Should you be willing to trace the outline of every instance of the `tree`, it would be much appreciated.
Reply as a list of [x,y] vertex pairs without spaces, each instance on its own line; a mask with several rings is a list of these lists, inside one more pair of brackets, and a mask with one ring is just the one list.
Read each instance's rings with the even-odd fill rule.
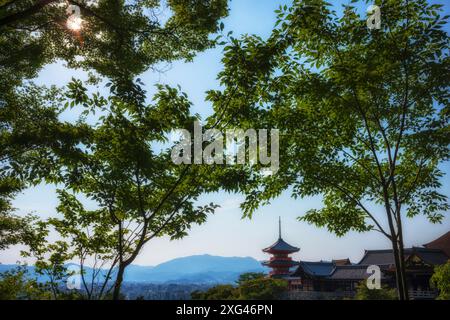
[[[33,78],[41,67],[58,59],[65,61],[69,67],[78,67],[96,71],[101,75],[113,79],[129,79],[159,62],[165,62],[181,59],[190,59],[198,52],[211,47],[215,41],[209,38],[209,34],[219,30],[218,20],[228,14],[227,0],[217,0],[199,1],[195,0],[143,1],[100,0],[95,2],[84,0],[70,0],[67,4],[57,0],[41,0],[37,1],[17,0],[6,2],[0,6],[0,64],[12,80],[19,84],[23,78]],[[73,10],[68,11],[68,5],[76,6],[80,12],[78,28],[71,28],[67,21],[69,15],[73,14]],[[169,9],[172,14],[163,13]]]
[[[91,78],[105,77],[116,82],[117,90],[124,95],[133,89],[133,79],[137,75],[161,62],[168,62],[180,59],[191,60],[196,53],[211,47],[216,43],[216,39],[210,39],[209,35],[223,28],[218,21],[228,13],[227,0],[215,0],[199,1],[195,0],[143,1],[100,0],[94,2],[85,0],[67,1],[71,5],[80,8],[82,28],[78,30],[70,29],[66,23],[67,17],[67,5],[58,0],[17,0],[4,2],[0,6],[0,67],[2,71],[0,82],[0,112],[8,114],[17,111],[16,105],[20,102],[26,119],[34,115],[23,100],[18,100],[16,89],[21,87],[25,79],[35,78],[42,67],[59,59],[64,61],[71,68],[82,68],[87,71],[97,73]],[[1,131],[6,126],[10,126],[9,117],[4,118],[2,113]],[[156,11],[166,8],[172,12],[169,16]],[[28,140],[36,132],[31,132],[29,136],[21,137]],[[40,95],[35,86],[33,86],[35,93]],[[56,144],[57,135],[52,141]],[[50,114],[49,123],[53,120]]]
[[[116,88],[124,97],[134,91],[133,81],[136,75],[160,63],[173,61],[179,59],[191,60],[197,52],[212,47],[217,40],[208,36],[224,28],[218,21],[228,13],[226,0],[199,1],[195,0],[141,1],[102,0],[93,2],[85,0],[67,1],[71,8],[80,8],[81,25],[75,26],[68,24],[67,4],[57,0],[17,0],[1,2],[0,7],[0,67],[2,74],[0,81],[0,166],[1,232],[11,234],[13,229],[3,229],[18,224],[17,217],[11,217],[11,209],[8,204],[8,212],[4,212],[5,205],[17,192],[33,183],[58,181],[59,177],[55,163],[56,158],[75,159],[79,154],[76,145],[85,143],[90,129],[84,122],[73,124],[60,122],[58,116],[62,110],[57,90],[37,86],[23,81],[35,78],[43,66],[58,60],[64,61],[69,68],[81,68],[90,73],[90,82],[96,84],[102,77],[114,81]],[[170,15],[163,14],[164,8],[170,11]]]
[[[98,83],[100,77],[109,78],[114,84],[114,92],[129,103],[137,93],[133,77],[161,62],[168,62],[179,59],[191,60],[196,53],[211,47],[217,42],[208,36],[222,28],[218,21],[227,14],[227,0],[193,1],[168,0],[164,5],[161,1],[98,1],[94,3],[82,0],[68,2],[81,9],[82,25],[75,29],[66,24],[67,17],[66,6],[58,1],[33,1],[19,0],[2,3],[0,7],[0,67],[2,71],[0,82],[0,159],[1,239],[2,247],[22,241],[20,234],[27,234],[24,223],[29,221],[12,215],[9,200],[19,191],[30,184],[45,181],[49,183],[65,182],[70,185],[72,177],[63,177],[61,170],[83,162],[83,170],[93,170],[93,174],[101,174],[101,158],[86,165],[83,151],[78,146],[89,146],[94,131],[83,120],[75,124],[63,123],[57,118],[64,109],[61,96],[56,88],[49,89],[22,82],[36,76],[43,66],[61,58],[70,68],[81,68],[91,73],[91,83]],[[108,227],[123,223],[121,219],[100,221],[106,211],[102,210],[88,212],[82,208],[76,207],[77,201],[67,193],[60,193],[60,201],[73,207],[59,208],[64,218],[51,220],[50,225],[71,241],[48,244],[44,238],[41,243],[34,242],[30,254],[39,256],[41,270],[61,280],[61,264],[50,265],[56,261],[44,259],[42,249],[47,245],[70,245],[79,259],[81,268],[88,257],[111,263],[100,290],[82,274],[84,287],[89,298],[100,298],[107,293],[105,287],[115,266],[119,263],[119,276],[123,276],[124,266],[132,262],[124,257],[128,249],[123,247],[121,242],[120,260],[115,261],[118,245],[110,239],[114,234]],[[173,229],[172,235],[185,233],[184,229],[196,211],[192,208],[183,219],[173,214],[171,224],[159,217],[152,227],[156,236],[157,223]],[[143,231],[139,248],[148,240],[150,219],[147,219]],[[164,17],[156,12],[166,5],[172,15]],[[102,107],[103,100],[91,101],[90,108]],[[94,278],[102,275],[100,265],[93,273]],[[116,120],[126,120],[117,114],[125,108],[116,109]],[[95,189],[84,186],[92,195],[101,188]],[[120,128],[110,122],[109,132]],[[88,236],[90,227],[97,231],[93,237]],[[122,238],[128,229],[120,227]],[[208,213],[212,206],[202,208]],[[174,220],[178,221],[178,226],[174,226]],[[119,280],[116,291],[121,287]],[[122,207],[124,213],[130,210]],[[166,212],[166,206],[160,210]],[[99,212],[103,214],[93,218]]]
[[32,232],[32,224],[36,218],[30,215],[23,217],[15,216],[11,201],[17,193],[27,186],[36,184],[46,178],[50,181],[51,177],[56,177],[58,173],[54,159],[62,157],[75,157],[78,151],[77,144],[85,140],[90,127],[82,123],[73,124],[58,120],[63,108],[59,89],[41,87],[31,84],[18,88],[2,86],[0,90],[0,249],[19,243],[26,244],[27,238]]
[[51,293],[47,289],[44,284],[42,284],[33,279],[30,278],[25,266],[21,266],[16,269],[9,271],[4,272],[0,274],[0,300],[47,300],[51,298]]
[[260,279],[264,278],[267,276],[263,273],[259,272],[249,272],[240,275],[237,281],[237,284],[240,285],[248,281]]
[[20,265],[14,269],[1,273],[0,274],[0,300],[49,300],[53,299],[62,300],[80,300],[83,298],[77,291],[69,291],[57,290],[56,297],[53,287],[55,285],[47,281],[40,281],[28,271],[26,265]]
[[439,295],[437,299],[442,300],[450,300],[450,262],[447,262],[446,264],[438,266],[435,267],[434,273],[430,280],[431,286],[439,290]]
[[73,257],[69,249],[68,243],[62,240],[51,242],[47,240],[50,231],[48,222],[35,219],[31,225],[33,231],[28,237],[25,243],[27,246],[27,250],[21,251],[21,255],[28,258],[30,257],[34,259],[34,270],[36,274],[42,276],[45,280],[44,284],[50,294],[50,298],[57,300],[65,294],[61,289],[71,275],[71,273],[65,264]]
[[191,298],[194,300],[236,300],[238,296],[237,288],[232,285],[217,285],[205,291],[195,291],[191,293]]
[[264,273],[259,274],[241,275],[238,284],[239,299],[244,300],[273,300],[280,299],[281,295],[287,290],[287,286],[288,284],[286,280],[267,277]]
[[236,286],[230,285],[218,285],[211,288],[204,292],[196,291],[192,293],[192,299],[197,300],[271,300],[280,299],[282,294],[287,290],[287,281],[282,279],[277,279],[268,277],[263,273],[246,273],[240,275]]
[[[360,232],[376,231],[388,238],[392,245],[396,268],[396,279],[400,299],[407,299],[403,244],[403,218],[422,214],[434,223],[442,222],[443,214],[449,207],[446,196],[439,192],[443,174],[438,165],[449,159],[449,106],[448,93],[450,60],[448,54],[449,36],[442,29],[448,18],[439,15],[442,6],[429,4],[424,1],[376,1],[382,12],[381,30],[369,30],[366,26],[366,17],[360,15],[353,4],[344,5],[343,15],[339,16],[327,2],[319,0],[293,1],[293,6],[277,9],[278,21],[269,39],[265,40],[255,36],[244,36],[241,40],[233,39],[225,50],[220,78],[225,87],[224,92],[210,91],[209,98],[215,105],[215,110],[231,127],[250,128],[278,128],[280,132],[280,167],[276,175],[268,176],[259,173],[260,165],[237,167],[248,179],[234,188],[247,194],[242,206],[245,216],[251,216],[259,206],[266,204],[286,190],[291,190],[293,198],[323,195],[323,208],[309,211],[299,219],[323,227],[341,236],[352,230]],[[226,100],[231,100],[229,108],[219,114],[219,106]]]
[[13,211],[9,198],[11,197],[14,190],[10,190],[18,181],[11,181],[11,179],[0,179],[0,250],[7,249],[9,246],[27,242],[28,235],[32,233],[31,224],[35,219],[33,216],[29,215],[25,217],[21,217],[12,213]]
[[378,289],[369,289],[366,284],[367,283],[361,282],[357,288],[357,289],[355,297],[356,300],[396,300],[397,298],[397,293],[395,289],[390,288],[387,286],[383,286],[382,288]]
[[[33,232],[32,224],[37,220],[31,214],[23,217],[14,214],[14,209],[11,202],[15,195],[28,185],[36,184],[44,178],[55,174],[54,157],[66,157],[73,156],[77,151],[76,144],[84,139],[88,130],[88,126],[84,124],[72,124],[58,120],[62,108],[60,91],[54,87],[50,88],[42,87],[30,84],[20,88],[13,88],[10,83],[3,83],[4,77],[0,82],[0,134],[0,249],[4,249],[10,245],[19,244],[26,244]],[[8,78],[8,72],[4,76]]]
[[[216,39],[212,39],[208,36],[224,27],[218,21],[228,14],[227,0],[215,0],[199,1],[195,0],[143,1],[102,0],[93,2],[86,0],[69,0],[66,5],[59,0],[15,0],[0,5],[0,66],[2,70],[2,78],[0,82],[0,102],[4,99],[3,94],[23,84],[23,80],[35,78],[42,67],[59,59],[64,61],[69,68],[82,68],[90,73],[92,81],[96,82],[98,77],[105,77],[116,82],[118,90],[124,94],[133,88],[132,80],[137,75],[161,62],[168,62],[181,59],[191,60],[197,52],[210,48],[216,43]],[[73,13],[74,7],[79,15],[77,28],[71,28],[67,22]],[[167,16],[162,9],[170,10],[171,14]]]
[[[76,259],[79,269],[80,285],[82,285],[81,293],[84,293],[84,297],[89,300],[101,300],[107,298],[112,289],[113,280],[118,262],[118,256],[116,251],[118,234],[115,229],[115,225],[107,211],[103,209],[95,210],[85,210],[83,206],[74,195],[62,190],[58,190],[60,204],[56,207],[59,214],[58,217],[48,219],[48,225],[56,231],[61,239],[64,239],[72,259]],[[45,239],[41,243],[48,243]],[[85,268],[89,265],[89,269]]]
[[[57,208],[63,215],[50,221],[56,230],[75,248],[75,253],[81,261],[85,259],[85,254],[110,260],[110,268],[116,266],[113,293],[113,298],[118,300],[125,270],[135,259],[145,244],[153,238],[168,235],[172,240],[185,236],[191,225],[205,222],[208,213],[213,213],[217,206],[211,203],[204,206],[194,207],[194,202],[201,193],[217,190],[220,185],[210,176],[211,166],[184,166],[174,164],[171,158],[171,148],[160,149],[156,144],[165,142],[168,134],[174,129],[185,128],[192,130],[195,118],[189,114],[190,103],[185,95],[176,89],[160,85],[153,104],[147,104],[145,92],[139,81],[135,84],[133,95],[129,94],[125,97],[116,91],[115,85],[110,86],[114,94],[107,99],[95,95],[89,96],[80,81],[74,81],[69,86],[68,97],[77,105],[85,106],[87,112],[101,110],[102,114],[88,141],[79,157],[61,160],[60,166],[66,191],[60,191],[61,205]],[[98,209],[94,211],[87,211],[75,196],[82,194],[97,204]]]

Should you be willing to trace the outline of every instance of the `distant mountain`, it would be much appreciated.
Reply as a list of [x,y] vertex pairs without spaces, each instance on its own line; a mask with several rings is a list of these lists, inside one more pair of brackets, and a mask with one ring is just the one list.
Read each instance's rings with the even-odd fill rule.
[[[35,271],[35,270],[34,266],[27,266],[23,267],[25,268],[29,277],[32,278],[36,279],[40,282],[44,282],[49,281],[49,278],[47,276],[38,274]],[[12,270],[17,268],[19,266],[15,264],[1,264],[0,262],[0,274],[4,272]]]
[[[197,255],[178,258],[171,260],[153,267],[147,266],[130,265],[126,270],[124,278],[125,282],[140,283],[157,283],[190,284],[203,284],[232,283],[236,281],[240,274],[248,272],[267,272],[267,269],[262,266],[260,262],[250,257],[225,257],[206,255]],[[4,265],[0,264],[0,273],[12,269],[17,265]],[[29,274],[34,277],[34,267],[28,265]],[[87,279],[92,270],[86,268]],[[46,279],[42,277],[38,277],[42,282]]]
[[226,257],[207,255],[198,255],[179,258],[174,259],[156,266],[152,270],[155,272],[181,272],[187,274],[203,272],[244,272],[250,270],[262,270],[263,268],[260,262],[250,257]]
[[266,270],[258,261],[250,257],[225,257],[206,255],[197,255],[174,259],[158,265],[154,267],[143,267],[133,266],[127,269],[125,275],[125,280],[129,282],[146,282],[159,283],[163,282],[180,283],[230,283],[235,282],[240,274],[248,272],[265,272]]

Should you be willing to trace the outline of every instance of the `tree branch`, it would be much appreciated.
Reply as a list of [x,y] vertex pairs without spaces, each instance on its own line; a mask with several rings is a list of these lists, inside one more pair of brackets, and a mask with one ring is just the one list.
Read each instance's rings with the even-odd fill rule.
[[19,20],[25,19],[33,15],[41,10],[48,5],[58,1],[60,0],[39,0],[33,5],[27,9],[23,10],[24,11],[14,13],[8,16],[1,18],[0,19],[0,27],[8,25],[16,22]]

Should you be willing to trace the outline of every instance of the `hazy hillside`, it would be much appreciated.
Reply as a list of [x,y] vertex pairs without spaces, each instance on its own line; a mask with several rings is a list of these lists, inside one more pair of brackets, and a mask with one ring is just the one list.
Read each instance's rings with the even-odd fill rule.
[[[201,284],[224,283],[231,283],[235,282],[239,275],[246,272],[265,272],[266,270],[258,261],[250,257],[225,257],[206,255],[198,255],[179,258],[171,260],[153,267],[151,266],[144,266],[132,265],[127,268],[125,275],[125,282],[146,283],[194,283]],[[0,272],[15,268],[17,265],[4,265],[0,264]],[[30,265],[28,269],[31,275],[34,276],[34,268]],[[88,268],[86,268],[87,276],[92,271]],[[42,281],[46,279],[42,277],[38,278]]]
[[134,266],[126,271],[125,280],[131,282],[156,282],[207,283],[225,283],[234,282],[240,274],[247,272],[264,272],[264,269],[258,261],[250,257],[225,257],[206,255],[200,255],[196,256],[191,256],[174,259],[158,265],[154,267],[142,267]]

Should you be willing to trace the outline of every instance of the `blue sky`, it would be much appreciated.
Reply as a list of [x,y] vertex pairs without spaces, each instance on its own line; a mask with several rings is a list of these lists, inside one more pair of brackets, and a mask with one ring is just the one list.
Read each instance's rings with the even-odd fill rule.
[[[315,260],[350,257],[356,263],[362,256],[365,249],[388,248],[390,243],[380,234],[375,232],[362,234],[351,233],[341,238],[336,237],[326,231],[297,221],[296,217],[313,208],[319,208],[321,204],[320,197],[297,200],[291,199],[287,192],[267,206],[258,210],[252,220],[242,220],[239,204],[242,199],[241,195],[221,193],[202,196],[198,203],[214,202],[222,206],[214,215],[210,216],[207,222],[200,226],[193,226],[188,236],[182,240],[170,241],[165,238],[157,239],[147,244],[134,263],[142,265],[154,265],[173,258],[197,254],[207,254],[227,256],[251,256],[261,260],[266,257],[260,250],[276,241],[278,229],[278,216],[282,217],[284,239],[293,245],[300,247],[301,251],[295,255],[296,259]],[[173,63],[169,71],[162,73],[147,72],[140,77],[147,85],[150,93],[155,82],[173,85],[179,84],[193,103],[192,113],[198,113],[205,117],[211,113],[211,105],[204,101],[205,91],[220,88],[216,76],[221,69],[222,48],[217,48],[200,54],[189,64],[182,62]],[[289,4],[288,0],[232,0],[230,4],[230,16],[224,20],[226,33],[232,29],[235,36],[247,33],[268,37],[275,22],[274,10],[280,5]],[[20,194],[13,203],[21,214],[33,212],[44,218],[54,215],[57,202],[54,186],[39,186]],[[433,225],[421,216],[405,221],[405,242],[407,246],[421,245],[430,241],[450,230],[450,220],[447,216],[442,225]],[[83,79],[86,75],[77,71],[70,71],[64,68],[61,63],[56,63],[45,68],[37,79],[38,83],[64,85],[73,76]],[[0,253],[0,263],[13,263],[20,259],[19,253],[20,247],[15,247]],[[446,173],[443,190],[444,194],[450,197],[450,184],[449,180],[450,164],[446,163],[441,167]],[[446,3],[445,11],[450,13],[450,4]],[[67,120],[72,120],[72,116],[66,113]]]

